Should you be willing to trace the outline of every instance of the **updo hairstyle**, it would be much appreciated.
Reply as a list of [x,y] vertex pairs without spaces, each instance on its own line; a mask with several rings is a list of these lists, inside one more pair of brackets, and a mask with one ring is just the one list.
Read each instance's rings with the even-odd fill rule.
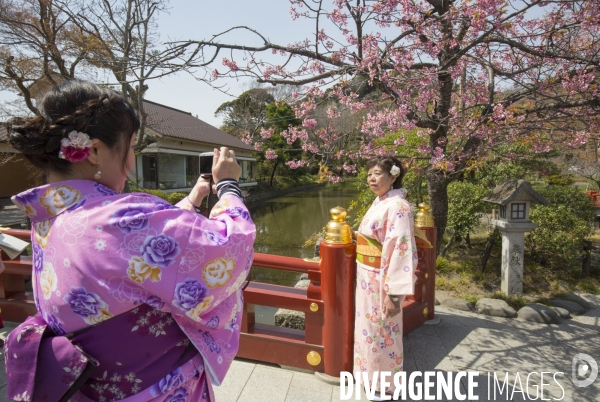
[[10,144],[19,151],[37,167],[47,172],[70,173],[73,163],[58,157],[62,139],[68,137],[69,132],[76,131],[85,133],[92,139],[99,139],[112,150],[122,154],[122,167],[125,172],[129,144],[140,125],[139,119],[131,104],[116,92],[85,81],[75,79],[54,86],[43,98],[38,107],[42,116],[14,119],[8,123],[8,129]]
[[395,164],[400,170],[400,172],[393,183],[392,188],[397,189],[402,188],[402,181],[405,174],[405,170],[400,161],[396,157],[388,156],[376,156],[376,157],[369,159],[366,164],[366,170],[368,171],[374,167],[378,166],[385,172],[390,175],[391,175],[390,171]]

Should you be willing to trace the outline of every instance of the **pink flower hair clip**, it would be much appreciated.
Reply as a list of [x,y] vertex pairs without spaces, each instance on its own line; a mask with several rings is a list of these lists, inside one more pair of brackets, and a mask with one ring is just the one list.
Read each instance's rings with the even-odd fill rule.
[[74,163],[82,161],[88,158],[91,152],[92,142],[89,136],[83,132],[72,131],[68,134],[68,138],[63,138],[61,141],[61,146],[59,154],[59,158],[64,159],[70,162]]

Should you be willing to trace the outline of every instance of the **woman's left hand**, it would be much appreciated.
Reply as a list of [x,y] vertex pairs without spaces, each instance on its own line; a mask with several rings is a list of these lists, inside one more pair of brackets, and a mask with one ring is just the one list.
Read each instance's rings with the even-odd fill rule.
[[392,301],[392,299],[390,299],[389,295],[386,295],[386,296],[383,303],[383,315],[388,318],[390,318],[396,316],[401,310],[401,299],[399,298],[397,302]]
[[[198,179],[196,184],[190,193],[188,198],[195,206],[199,206],[204,198],[211,192],[211,187],[210,185],[211,181],[210,177],[202,177],[201,175]],[[216,190],[216,187],[213,184],[212,190],[214,194]]]

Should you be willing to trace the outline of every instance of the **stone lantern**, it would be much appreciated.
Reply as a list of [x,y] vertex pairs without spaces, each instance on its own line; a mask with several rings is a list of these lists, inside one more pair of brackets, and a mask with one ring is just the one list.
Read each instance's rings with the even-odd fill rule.
[[529,220],[530,206],[534,204],[546,205],[550,203],[538,193],[525,180],[508,180],[495,187],[490,194],[482,200],[499,205],[498,219],[493,220],[493,224],[497,226],[502,233],[502,255],[501,278],[501,290],[508,296],[521,295],[523,288],[524,242],[524,233],[535,228],[536,224]]

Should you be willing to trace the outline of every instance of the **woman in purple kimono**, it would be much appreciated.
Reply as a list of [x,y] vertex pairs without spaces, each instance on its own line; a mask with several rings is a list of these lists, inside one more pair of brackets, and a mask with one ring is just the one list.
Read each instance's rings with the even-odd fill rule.
[[214,400],[211,384],[220,385],[237,351],[243,302],[241,287],[252,265],[255,227],[243,202],[237,181],[241,172],[233,151],[226,148],[215,149],[213,176],[219,200],[208,219],[197,212],[197,208],[210,191],[209,181],[200,178],[188,197],[173,206],[152,195],[140,193],[119,194],[135,161],[134,148],[139,121],[131,105],[116,93],[82,81],[73,80],[54,87],[41,102],[41,116],[14,121],[10,130],[10,144],[46,172],[48,184],[14,196],[12,201],[32,220],[33,288],[38,313],[9,334],[5,347],[9,398],[17,400],[74,401],[157,401],[173,402]]
[[[372,379],[374,372],[387,371],[393,374],[403,370],[402,317],[402,303],[407,295],[414,294],[415,275],[418,259],[414,233],[414,222],[410,204],[406,199],[406,191],[402,186],[403,171],[400,161],[393,157],[377,157],[367,161],[368,184],[377,197],[365,215],[355,235],[357,242],[357,283],[355,295],[354,368],[355,377],[363,383],[363,375],[368,373],[368,378]],[[380,383],[373,383],[369,379],[369,388],[378,390],[373,400],[385,400],[379,395]],[[393,394],[394,388],[393,383],[386,392]]]

